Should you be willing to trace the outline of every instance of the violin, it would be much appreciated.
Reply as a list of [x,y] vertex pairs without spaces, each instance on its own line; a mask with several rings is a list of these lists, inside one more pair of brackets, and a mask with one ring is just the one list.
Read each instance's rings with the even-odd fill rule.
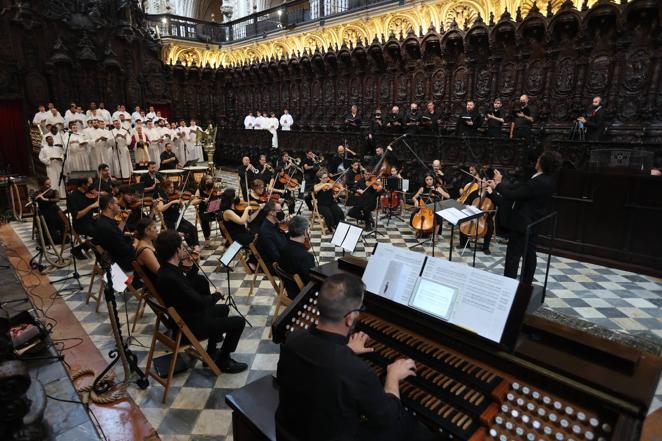
[[341,183],[335,182],[328,182],[329,183],[325,183],[321,190],[329,190],[333,191],[334,196],[338,196],[341,192],[345,190],[345,188]]
[[434,216],[435,214],[432,208],[427,207],[425,203],[421,197],[419,200],[419,211],[413,216],[410,224],[413,229],[419,233],[429,233],[433,231],[434,225]]
[[258,202],[254,201],[247,202],[243,200],[240,200],[236,202],[235,203],[233,207],[236,211],[244,212],[247,209],[251,210],[249,211],[254,211],[260,209],[260,205]]
[[131,213],[127,210],[121,210],[114,218],[115,221],[119,223],[127,220],[130,214]]
[[182,192],[178,191],[174,191],[174,192],[168,194],[168,197],[170,201],[177,200],[186,200],[184,201],[190,200],[193,198],[193,194],[191,192],[187,191]]
[[294,189],[298,188],[299,184],[300,184],[298,180],[290,175],[286,172],[281,176],[279,177],[279,181],[280,183],[285,185],[286,188]]
[[377,191],[381,191],[383,188],[383,182],[380,180],[378,176],[372,175],[366,181],[366,189],[371,187],[375,189]]
[[92,200],[100,198],[99,197],[99,193],[97,189],[93,189],[85,192],[85,197]]

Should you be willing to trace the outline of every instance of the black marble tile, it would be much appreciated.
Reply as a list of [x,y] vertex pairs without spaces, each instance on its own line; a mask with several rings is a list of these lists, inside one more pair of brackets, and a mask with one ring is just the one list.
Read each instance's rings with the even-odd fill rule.
[[227,409],[229,408],[225,401],[225,396],[233,391],[233,389],[216,388],[212,390],[207,401],[205,405],[205,409]]
[[184,409],[170,409],[162,421],[157,430],[160,435],[190,434],[196,422],[200,412],[198,410]]
[[280,345],[268,340],[263,340],[259,342],[258,347],[256,352],[259,354],[280,354]]
[[163,394],[164,388],[158,385],[153,379],[149,382],[154,383],[153,387],[149,387],[146,393],[140,401],[139,406],[147,408],[157,408],[161,409],[168,408],[172,405],[181,387],[170,387],[165,404],[163,401]]
[[182,387],[205,388],[212,388],[215,383],[217,378],[210,369],[202,368],[196,368],[191,371],[188,378]]

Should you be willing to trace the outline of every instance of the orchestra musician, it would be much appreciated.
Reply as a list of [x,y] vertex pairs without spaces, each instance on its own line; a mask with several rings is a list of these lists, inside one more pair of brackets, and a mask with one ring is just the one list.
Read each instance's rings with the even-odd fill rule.
[[585,139],[591,141],[599,141],[603,135],[605,124],[605,110],[602,104],[602,98],[599,96],[595,96],[592,101],[592,105],[584,114],[579,116],[576,120],[581,124],[580,128],[584,128],[586,131]]
[[348,216],[365,222],[365,231],[372,231],[374,224],[372,217],[372,212],[377,208],[377,199],[380,191],[373,186],[368,186],[367,183],[368,179],[373,175],[366,170],[364,170],[364,174],[355,187],[355,192],[359,195],[355,205],[348,211]]
[[211,231],[211,222],[213,214],[207,213],[209,202],[214,196],[214,180],[212,176],[206,175],[201,179],[193,203],[196,207],[198,211],[198,215],[204,238],[204,248],[208,247],[210,243]]
[[[99,208],[98,197],[88,192],[92,187],[93,180],[92,177],[78,179],[76,190],[70,192],[67,198],[67,208],[73,219],[73,227],[78,234],[86,236],[90,238],[94,236],[95,228],[94,210]],[[80,246],[71,250],[76,258],[83,259],[85,258],[80,250]]]
[[59,198],[59,192],[51,186],[51,180],[47,177],[43,177],[39,179],[39,190],[35,197],[35,201],[38,206],[40,214],[48,227],[49,232],[54,244],[61,243],[64,237],[65,227],[61,210],[58,206]]
[[444,176],[445,176],[442,170],[442,164],[440,160],[436,159],[432,161],[432,173],[435,178],[435,182],[437,183],[441,183],[442,187],[444,184]]
[[302,163],[303,172],[305,183],[306,183],[304,191],[308,192],[312,188],[316,182],[316,175],[320,168],[320,160],[314,153],[310,148],[306,152],[306,156]]
[[239,242],[243,246],[247,246],[254,240],[254,234],[247,229],[250,218],[251,210],[249,207],[242,211],[237,209],[235,205],[240,201],[236,194],[236,190],[232,188],[226,188],[221,196],[221,205],[220,203],[221,218],[232,240]]
[[135,260],[152,283],[156,286],[157,280],[157,275],[160,268],[160,264],[157,257],[153,242],[157,238],[159,231],[157,226],[153,219],[149,217],[144,217],[137,222],[136,227],[135,236],[137,240],[135,244]]
[[540,225],[531,228],[527,244],[525,249],[525,237],[528,225],[548,214],[551,206],[552,196],[556,185],[555,176],[561,166],[562,161],[561,157],[557,152],[545,151],[539,157],[536,163],[536,173],[524,183],[516,184],[509,184],[502,181],[502,175],[498,170],[494,170],[494,179],[487,182],[497,195],[492,197],[497,201],[497,206],[505,201],[514,202],[509,221],[509,239],[507,247],[504,269],[504,275],[513,278],[517,278],[520,260],[524,257],[524,262],[522,266],[522,282],[532,284],[536,266],[536,243]]
[[346,205],[351,206],[355,205],[359,195],[356,191],[357,186],[363,175],[361,163],[359,159],[355,158],[351,163],[351,167],[345,175],[344,183],[348,194]]
[[100,163],[97,168],[97,176],[93,182],[92,186],[94,190],[98,191],[102,195],[106,195],[113,194],[113,181],[111,177],[110,169],[108,165],[104,163]]
[[[471,168],[475,171],[475,179],[466,185],[464,189],[468,194],[463,196],[464,204],[471,206],[478,197],[481,201],[486,198],[490,198],[496,204],[497,197],[487,183],[486,179],[490,178],[488,171],[486,166],[480,172],[475,170],[475,166]],[[483,238],[482,252],[487,255],[491,255],[490,245],[495,226],[494,220],[495,218],[495,213],[488,213],[486,219],[486,232]],[[469,240],[469,237],[460,230],[459,235],[460,240],[457,248],[463,249]]]
[[[174,229],[180,217],[182,207],[185,203],[180,194],[174,190],[172,181],[166,179],[158,186],[154,194],[157,211],[162,214],[165,225],[168,229]],[[200,249],[197,228],[182,216],[177,231],[183,233],[187,244],[191,247],[195,253],[199,253]]]
[[[132,271],[132,262],[135,257],[135,251],[131,237],[123,234],[123,225],[119,226],[116,217],[121,213],[121,209],[115,197],[110,194],[104,194],[99,199],[100,214],[96,222],[96,230],[94,236],[94,243],[102,247],[110,256],[115,264],[116,263],[125,271]],[[114,287],[119,292],[123,291],[123,287]]]
[[[284,248],[280,251],[280,255],[278,261],[279,265],[284,272],[293,276],[297,274],[305,285],[310,281],[309,270],[317,265],[314,256],[306,249],[306,241],[310,242],[309,229],[309,222],[304,216],[296,215],[288,222],[288,232],[289,238]],[[299,289],[294,281],[286,278],[283,279],[288,297],[293,298],[299,293]]]
[[244,200],[248,200],[248,191],[253,181],[258,173],[258,171],[251,163],[250,156],[242,156],[242,163],[239,167],[237,171],[239,178],[239,184]]
[[141,183],[144,183],[144,194],[150,194],[156,192],[158,185],[164,182],[164,178],[157,171],[157,167],[156,162],[152,161],[148,161],[147,167],[148,173],[144,175],[141,179]]
[[[260,179],[254,179],[249,197],[250,201],[255,203],[262,208],[269,200],[269,195],[265,188],[264,182]],[[266,215],[264,209],[253,211],[249,216],[248,229],[254,234],[259,234],[261,227]],[[271,197],[278,198],[277,203],[283,203],[283,199],[279,195],[279,193],[273,192]]]
[[356,156],[356,153],[342,145],[338,145],[336,154],[327,162],[328,171],[333,175],[344,172],[351,164],[352,159]]
[[344,220],[344,214],[342,210],[338,205],[336,199],[338,194],[334,192],[333,186],[334,182],[330,180],[329,175],[325,170],[321,170],[318,175],[320,182],[314,186],[313,190],[316,196],[319,213],[324,219],[328,228],[333,232],[340,221]]
[[[426,174],[424,181],[424,185],[419,188],[412,198],[415,207],[419,207],[420,201],[423,201],[426,205],[433,204],[439,200],[451,198],[450,196],[438,182],[435,182],[434,176],[430,174]],[[435,211],[435,215],[436,222],[434,234],[438,234],[442,219]],[[410,225],[411,225],[415,215],[421,208],[416,208],[412,213],[410,219]],[[413,225],[415,229],[417,225]],[[419,234],[417,230],[417,237]]]
[[268,187],[268,192],[280,194],[286,205],[287,205],[289,214],[293,214],[295,210],[295,202],[294,197],[290,189],[299,185],[295,175],[297,171],[296,167],[291,160],[287,152],[283,152],[281,159],[277,162],[276,173]]
[[370,366],[358,356],[374,350],[365,346],[369,336],[363,332],[352,333],[362,311],[365,286],[359,278],[346,272],[329,276],[320,287],[318,299],[319,325],[291,334],[281,347],[277,370],[279,385],[279,403],[276,413],[276,439],[291,439],[324,441],[339,440],[386,441],[405,440],[420,441],[435,440],[441,438],[415,420],[404,408],[400,400],[399,382],[416,373],[415,361],[407,358],[401,358],[387,366],[384,385]]
[[269,183],[273,177],[274,173],[274,169],[269,163],[266,155],[260,155],[259,159],[258,168],[258,172],[255,178],[262,180],[263,183]]
[[271,270],[273,263],[279,260],[281,250],[287,245],[288,240],[286,235],[279,227],[279,222],[284,219],[284,214],[281,206],[278,202],[272,201],[268,201],[261,210],[264,214],[264,220],[260,227],[259,234],[256,241],[256,246],[265,263]]
[[[162,263],[158,271],[157,288],[167,307],[174,307],[196,338],[202,340],[207,339],[207,352],[221,370],[225,373],[238,373],[247,369],[247,364],[235,361],[231,357],[231,353],[235,351],[242,333],[245,326],[245,320],[238,316],[229,317],[229,306],[216,304],[221,297],[218,293],[210,294],[208,283],[205,290],[191,281],[196,279],[198,267],[194,266],[186,275],[179,266],[187,258],[188,254],[183,245],[180,235],[176,232],[169,230],[160,233],[155,242],[155,248],[159,259]],[[220,350],[217,349],[217,344],[223,340]]]
[[128,231],[135,231],[138,221],[143,217],[141,200],[134,195],[130,185],[120,185],[117,194],[114,196],[118,199],[118,203],[122,209],[129,212],[128,216],[125,221],[125,229]]

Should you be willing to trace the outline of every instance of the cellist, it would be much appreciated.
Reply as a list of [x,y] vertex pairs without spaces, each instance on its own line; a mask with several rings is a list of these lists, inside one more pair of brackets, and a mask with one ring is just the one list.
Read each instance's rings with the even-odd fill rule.
[[[410,218],[410,224],[416,231],[416,237],[420,236],[422,232],[419,226],[415,225],[414,220],[415,215],[419,212],[419,201],[422,200],[426,203],[433,203],[443,199],[447,199],[451,197],[440,184],[435,185],[435,179],[433,175],[427,174],[424,181],[424,186],[420,187],[412,198],[414,204],[417,208],[413,212]],[[434,234],[438,234],[442,219],[440,216],[435,213],[436,224]]]
[[[463,198],[463,203],[467,205],[476,205],[482,209],[483,201],[487,198],[492,199],[492,190],[483,178],[489,179],[490,171],[487,166],[483,167],[479,173],[473,165],[470,170],[475,179],[465,186],[465,191],[471,192]],[[486,231],[483,240],[482,250],[484,254],[491,255],[490,244],[494,229],[494,212],[486,214]],[[460,242],[457,248],[463,249],[470,238],[460,230]],[[478,190],[471,191],[474,184]],[[492,202],[492,206],[496,205]],[[493,170],[491,174],[493,177]]]

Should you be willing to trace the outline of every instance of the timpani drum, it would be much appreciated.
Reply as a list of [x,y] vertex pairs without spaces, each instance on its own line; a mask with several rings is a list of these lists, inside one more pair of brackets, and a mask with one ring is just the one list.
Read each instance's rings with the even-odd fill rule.
[[160,175],[161,174],[168,180],[176,187],[180,185],[184,171],[185,170],[177,169],[172,169],[168,170],[159,170]]
[[209,167],[205,166],[191,166],[189,167],[185,167],[184,170],[192,173],[193,180],[197,186],[198,185],[199,185],[203,177],[207,172]]
[[132,174],[132,178],[135,178],[136,183],[139,183],[141,180],[142,176],[146,175],[148,172],[148,170],[133,170]]

